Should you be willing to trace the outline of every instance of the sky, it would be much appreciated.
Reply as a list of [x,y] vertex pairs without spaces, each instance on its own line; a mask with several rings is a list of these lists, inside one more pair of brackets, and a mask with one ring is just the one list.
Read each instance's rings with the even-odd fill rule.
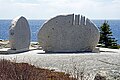
[[120,19],[120,0],[0,0],[0,19],[12,19],[16,17],[21,15],[27,18],[28,19],[49,19],[58,15],[62,15],[73,14],[81,14],[91,19]]

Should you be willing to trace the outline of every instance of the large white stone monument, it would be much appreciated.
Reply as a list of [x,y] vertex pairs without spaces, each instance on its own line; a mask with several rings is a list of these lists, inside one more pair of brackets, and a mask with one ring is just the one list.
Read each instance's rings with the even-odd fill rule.
[[75,15],[74,17],[74,14],[69,14],[71,15],[60,15],[53,18],[49,20],[45,23],[44,23],[42,27],[39,31],[38,34],[38,39],[39,43],[43,49],[44,51],[49,52],[79,52],[90,51],[90,52],[95,50],[95,48],[99,40],[100,35],[99,31],[92,21],[90,21],[87,17],[85,20],[85,17],[81,15],[81,18],[80,15]]
[[11,50],[16,51],[25,51],[29,49],[30,42],[30,38],[31,34],[30,36],[30,30],[28,22],[25,17],[21,16],[20,16],[18,17],[17,17],[14,19],[13,20],[11,23],[11,25],[9,31],[9,38],[10,46]]

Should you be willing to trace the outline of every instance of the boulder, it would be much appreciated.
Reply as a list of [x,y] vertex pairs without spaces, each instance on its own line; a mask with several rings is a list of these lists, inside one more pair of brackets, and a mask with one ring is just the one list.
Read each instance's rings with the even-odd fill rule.
[[81,15],[81,18],[80,15],[69,14],[70,15],[60,15],[53,18],[44,23],[40,30],[39,29],[38,36],[38,41],[41,46],[42,47],[44,51],[49,52],[91,52],[96,49],[95,48],[97,45],[99,40],[100,34],[98,29],[93,22]]
[[21,16],[17,17],[16,18],[12,20],[11,25],[9,31],[9,38],[10,46],[11,50],[28,50],[29,49],[30,41],[30,36],[31,38],[30,34],[30,30],[28,22],[25,17]]

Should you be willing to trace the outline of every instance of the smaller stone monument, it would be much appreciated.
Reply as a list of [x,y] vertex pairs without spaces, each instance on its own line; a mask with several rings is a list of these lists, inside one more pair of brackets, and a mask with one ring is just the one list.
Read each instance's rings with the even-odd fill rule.
[[28,22],[25,17],[21,16],[17,17],[14,19],[13,20],[11,23],[11,25],[9,31],[9,37],[10,47],[11,49],[7,51],[19,52],[23,51],[27,51],[29,48],[30,43],[30,39],[31,35],[30,34],[30,30]]

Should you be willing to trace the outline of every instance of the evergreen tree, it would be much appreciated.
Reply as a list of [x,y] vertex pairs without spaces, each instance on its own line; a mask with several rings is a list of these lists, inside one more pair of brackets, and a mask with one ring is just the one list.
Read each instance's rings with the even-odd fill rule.
[[114,39],[116,38],[112,38],[113,34],[112,36],[112,32],[109,25],[107,21],[105,21],[100,28],[100,38],[99,43],[102,44],[102,47],[110,48],[114,48],[118,49],[119,48],[117,44],[117,40]]

